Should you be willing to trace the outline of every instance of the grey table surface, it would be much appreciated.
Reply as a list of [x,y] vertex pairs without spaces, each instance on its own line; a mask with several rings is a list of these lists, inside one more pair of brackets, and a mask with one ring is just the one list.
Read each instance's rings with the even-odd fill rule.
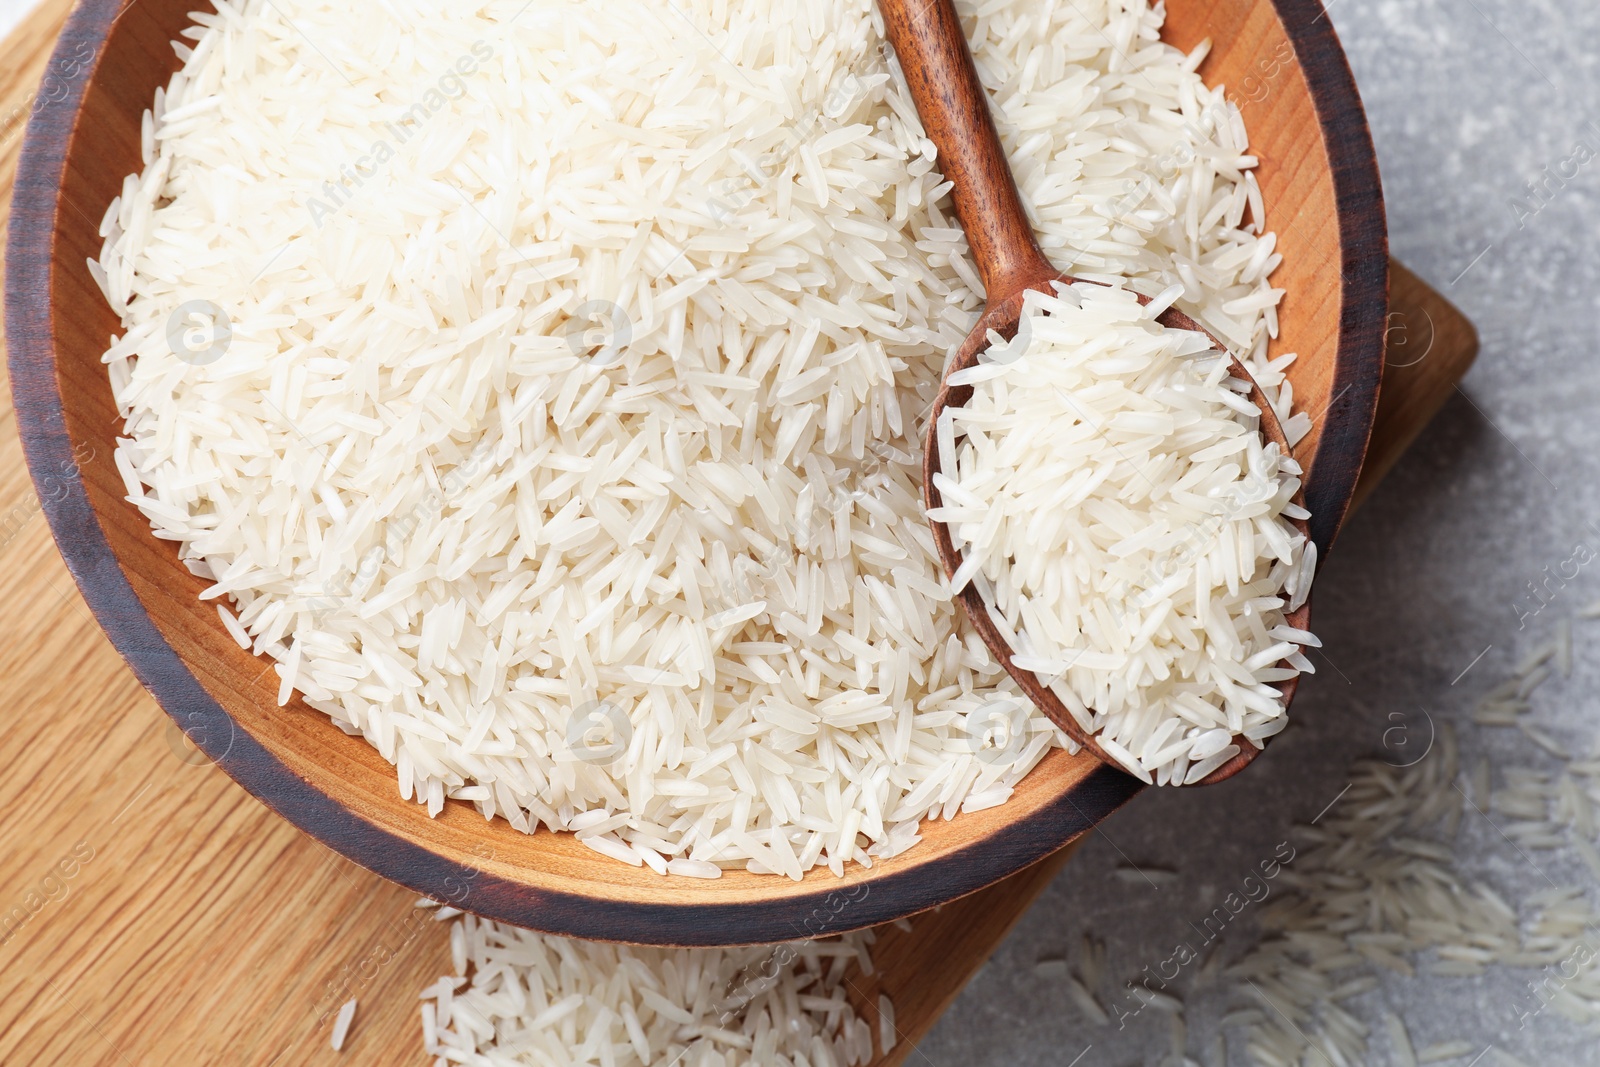
[[[1558,171],[1579,144],[1600,153],[1600,5],[1591,0],[1334,0],[1329,13],[1343,41],[1367,109],[1383,177],[1392,252],[1459,306],[1481,330],[1482,351],[1466,382],[1343,533],[1319,580],[1313,618],[1327,655],[1295,701],[1295,726],[1248,774],[1203,792],[1147,790],[1091,838],[911,1057],[911,1064],[1107,1067],[1162,1063],[1169,1050],[1168,1025],[1159,1012],[1145,1012],[1123,1027],[1090,1025],[1034,967],[1040,958],[1072,951],[1086,929],[1109,943],[1109,981],[1125,982],[1159,959],[1261,859],[1341,792],[1351,760],[1380,753],[1394,711],[1420,721],[1417,708],[1456,726],[1465,759],[1485,752],[1496,766],[1556,766],[1518,731],[1474,726],[1471,709],[1556,622],[1600,598],[1600,568],[1585,568],[1539,615],[1524,619],[1528,583],[1570,557],[1579,542],[1600,550],[1600,368],[1592,341],[1600,286],[1600,156],[1588,162],[1542,203],[1529,198],[1527,183]],[[1416,1045],[1458,1038],[1541,1065],[1600,1065],[1600,1036],[1548,1013],[1519,1029],[1515,1003],[1531,972],[1500,968],[1480,979],[1388,976],[1379,990],[1351,1002],[1375,1032],[1369,1063],[1396,1063],[1379,1022],[1386,1006],[1404,1016]],[[1575,671],[1535,693],[1536,721],[1575,751],[1587,753],[1600,733],[1600,621],[1577,630]],[[1469,815],[1457,847],[1460,867],[1513,901],[1547,885],[1481,818]],[[1224,988],[1181,982],[1191,1058],[1203,1065],[1223,1012],[1240,1002]],[[1586,885],[1595,907],[1600,887],[1574,856],[1540,853],[1539,865],[1561,885]],[[1176,870],[1182,877],[1160,887],[1116,882],[1111,873],[1130,862]],[[1244,952],[1257,935],[1248,913],[1219,939],[1230,957]],[[1237,1040],[1229,1045],[1229,1064],[1248,1063]]]

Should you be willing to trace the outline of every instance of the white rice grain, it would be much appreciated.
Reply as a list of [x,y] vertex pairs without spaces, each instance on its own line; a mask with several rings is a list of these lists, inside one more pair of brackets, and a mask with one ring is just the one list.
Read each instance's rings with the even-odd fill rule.
[[332,1051],[341,1052],[353,1020],[357,1005],[357,999],[351,999],[342,1005],[335,1018],[331,1038]]

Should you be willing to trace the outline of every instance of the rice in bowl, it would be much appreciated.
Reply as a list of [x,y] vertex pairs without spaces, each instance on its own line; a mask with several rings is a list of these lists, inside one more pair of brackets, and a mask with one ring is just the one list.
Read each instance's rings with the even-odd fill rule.
[[[997,664],[957,619],[921,516],[919,427],[948,349],[963,336],[981,300],[928,145],[887,57],[870,3],[778,1],[755,17],[717,5],[492,3],[471,11],[435,6],[394,17],[304,0],[245,2],[197,16],[182,70],[158,97],[145,128],[145,167],[107,212],[97,276],[125,326],[105,355],[126,431],[116,456],[131,498],[210,586],[222,621],[243,645],[274,659],[284,702],[295,693],[395,763],[400,791],[438,812],[451,796],[520,827],[570,830],[599,853],[666,872],[713,877],[727,865],[789,875],[897,854],[915,843],[920,820],[999,804],[1063,734],[1018,700]],[[1018,0],[966,23],[1045,250],[1080,277],[1127,277],[1147,292],[1183,284],[1181,305],[1248,361],[1294,439],[1309,428],[1267,347],[1280,294],[1266,279],[1277,265],[1237,110],[1159,39],[1160,12],[1140,3],[1037,9]]]

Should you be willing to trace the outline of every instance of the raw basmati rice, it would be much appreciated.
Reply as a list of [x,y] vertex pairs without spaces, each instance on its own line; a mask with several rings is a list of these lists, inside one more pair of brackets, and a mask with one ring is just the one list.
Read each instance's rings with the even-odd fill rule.
[[[1249,1032],[1250,1058],[1255,1065],[1368,1062],[1368,1031],[1343,1001],[1378,987],[1373,972],[1380,967],[1412,979],[1421,971],[1434,976],[1477,978],[1493,965],[1536,969],[1511,1009],[1523,1027],[1545,1010],[1587,1026],[1600,1026],[1600,969],[1592,965],[1600,918],[1582,888],[1554,886],[1512,903],[1461,873],[1453,845],[1464,814],[1490,818],[1511,843],[1518,862],[1527,862],[1528,850],[1572,848],[1581,858],[1595,835],[1594,804],[1600,803],[1600,740],[1590,739],[1595,754],[1581,760],[1546,749],[1562,763],[1561,768],[1505,767],[1500,788],[1491,789],[1488,761],[1477,760],[1471,792],[1461,787],[1454,730],[1441,722],[1433,750],[1411,767],[1366,760],[1351,769],[1351,787],[1314,827],[1299,828],[1308,843],[1281,877],[1292,892],[1263,908],[1267,937],[1228,969],[1243,993],[1266,1008]],[[1490,691],[1488,702],[1516,692],[1524,702],[1551,675],[1546,662],[1570,654],[1570,620],[1560,621],[1554,638],[1533,648],[1506,682]],[[1414,1051],[1403,1021],[1389,1013],[1382,1017],[1396,1063],[1427,1063],[1485,1052],[1484,1046],[1455,1040]],[[1520,1062],[1500,1049],[1504,1063]]]
[[[951,605],[921,515],[918,417],[982,301],[932,156],[885,49],[871,0],[772,0],[759,14],[708,1],[610,0],[581,7],[549,0],[369,7],[314,0],[222,0],[176,43],[184,67],[157,96],[144,133],[144,166],[105,212],[103,254],[90,268],[124,325],[104,356],[125,426],[115,457],[131,499],[209,587],[231,635],[275,661],[282,701],[295,693],[395,764],[400,793],[438,813],[452,796],[528,831],[600,818],[578,837],[599,854],[673,875],[712,876],[728,865],[790,876],[896,854],[916,844],[920,821],[1000,802],[1064,735],[1031,710],[1012,744],[996,749],[966,728],[1011,686]],[[1081,277],[1123,277],[1151,295],[1182,284],[1181,304],[1248,361],[1295,439],[1310,427],[1267,344],[1276,329],[1275,252],[1237,110],[1193,73],[1200,59],[1160,44],[1158,5],[1102,0],[1047,7],[1006,0],[965,21],[1044,248]]]
[[[1590,862],[1600,800],[1600,736],[1568,747],[1563,758],[1527,745],[1531,766],[1502,766],[1492,776],[1487,760],[1474,760],[1471,774],[1464,773],[1452,724],[1438,720],[1433,745],[1407,766],[1370,758],[1351,765],[1334,800],[1294,834],[1298,850],[1273,879],[1276,889],[1259,911],[1263,936],[1236,958],[1227,941],[1218,941],[1186,981],[1163,984],[1162,993],[1207,1007],[1213,974],[1225,975],[1224,995],[1246,1003],[1218,1017],[1210,1062],[1223,1067],[1222,1035],[1243,1037],[1234,1054],[1255,1067],[1356,1067],[1367,1063],[1521,1062],[1489,1055],[1490,1039],[1517,1041],[1547,1014],[1600,1029],[1600,914],[1590,896],[1594,883],[1563,886],[1552,880],[1559,863],[1570,869]],[[1035,962],[1036,977],[1060,985],[1088,1025],[1108,1029],[1084,1038],[1107,1046],[1142,1011],[1152,970],[1117,960],[1107,969],[1105,944],[1087,936],[1070,965],[1056,953]],[[1394,1003],[1444,995],[1435,982],[1465,977],[1481,990],[1491,968],[1512,968],[1514,993],[1480,1039],[1419,1042],[1421,1027],[1391,1013]],[[1507,844],[1490,863],[1524,867],[1549,888],[1507,899],[1465,869],[1471,862],[1459,836],[1467,819],[1490,821],[1488,840]],[[1490,698],[1520,690],[1527,701],[1557,674],[1537,672],[1576,637],[1562,620],[1550,639],[1534,646],[1504,683],[1490,688]],[[1106,1012],[1095,997],[1106,974],[1121,976],[1127,1007]],[[1176,1049],[1162,1063],[1194,1062]],[[1394,1053],[1386,1059],[1371,1046],[1385,1044]]]
[[950,583],[957,592],[975,582],[1019,668],[1036,673],[1088,735],[1145,782],[1180,785],[1198,782],[1249,745],[1259,747],[1286,724],[1285,702],[1273,686],[1311,668],[1299,646],[1319,643],[1284,620],[1309,594],[1307,539],[1286,519],[1309,517],[1292,499],[1299,488],[1300,466],[1260,435],[1257,413],[1230,376],[1231,360],[1199,332],[1163,327],[1130,289],[1080,283],[1026,294],[1017,332],[1009,341],[995,334],[975,365],[950,376],[951,386],[972,386],[972,396],[940,415],[938,488],[943,502],[928,515],[947,524],[962,562]]
[[[853,968],[869,970],[871,931],[793,944],[720,949],[655,949],[578,941],[541,934],[465,915],[455,921],[452,934],[464,946],[454,972],[423,991],[422,1024],[426,1051],[440,1064],[466,1064],[475,1067],[611,1065],[615,1067],[853,1067],[873,1060],[873,1033],[846,997]],[[893,1007],[887,997],[878,998],[880,1028],[893,1035]]]
[[342,1051],[346,1039],[353,1020],[357,1005],[357,1000],[353,998],[342,1005],[335,1018],[331,1036],[331,1046],[334,1052]]

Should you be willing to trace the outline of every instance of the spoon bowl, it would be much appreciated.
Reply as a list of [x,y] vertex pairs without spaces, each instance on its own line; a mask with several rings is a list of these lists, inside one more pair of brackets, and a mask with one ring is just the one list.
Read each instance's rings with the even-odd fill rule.
[[[923,482],[925,508],[930,510],[943,507],[943,499],[933,477],[940,471],[940,457],[936,437],[938,420],[946,407],[964,407],[974,393],[971,384],[951,385],[948,376],[976,364],[980,353],[988,347],[990,330],[1009,340],[1017,331],[1026,292],[1031,289],[1049,292],[1052,281],[1070,285],[1079,279],[1057,275],[1023,287],[997,304],[991,302],[951,360],[930,411],[924,437]],[[1080,725],[1051,689],[1042,683],[1035,672],[1014,665],[1011,646],[996,624],[976,584],[969,581],[955,597],[969,620],[986,645],[1029,700],[1066,733],[1102,761],[1114,767],[1119,766]],[[1249,384],[1247,398],[1260,414],[1259,429],[1267,444],[1276,444],[1283,456],[1291,452],[1281,424],[1260,387],[1239,360],[1230,354],[1232,376]],[[945,522],[929,519],[936,548],[947,577],[953,577],[964,561]],[[1234,776],[1263,751],[1247,739],[1235,737],[1240,752],[1195,784],[1213,784]],[[1170,308],[1158,316],[1156,321],[1169,328],[1201,333],[1210,338],[1216,351],[1227,351],[1209,332],[1183,313]],[[1285,616],[1285,624],[1302,630],[1309,625],[1309,602]],[[1292,699],[1299,680],[1297,676],[1275,684],[1286,706]],[[1305,519],[1288,519],[1298,532],[1309,539],[1309,526]],[[1303,491],[1294,496],[1294,502],[1304,506]],[[1136,293],[1141,304],[1148,305],[1151,298]]]
[[[952,185],[950,194],[985,291],[986,306],[969,334],[947,363],[924,429],[923,498],[929,512],[944,505],[934,477],[940,471],[937,426],[946,407],[963,407],[973,394],[972,385],[950,385],[950,375],[974,366],[993,332],[1008,340],[1016,334],[1028,291],[1052,292],[1051,284],[1103,283],[1062,273],[1039,247],[1000,139],[952,0],[878,0],[888,37],[927,135],[934,144],[942,173]],[[955,596],[971,624],[1030,701],[1064,732],[1106,764],[1120,768],[1034,672],[1015,666],[1012,650],[975,584],[970,582]],[[1259,432],[1286,457],[1291,450],[1276,412],[1242,362],[1192,318],[1170,306],[1155,318],[1163,327],[1203,334],[1213,350],[1228,353],[1232,376],[1248,384],[1247,398],[1259,415]],[[1195,784],[1214,784],[1236,775],[1263,750],[1254,742],[1236,735],[1239,753]],[[953,578],[963,561],[946,523],[929,518],[935,544],[947,577]],[[1309,603],[1285,616],[1286,625],[1305,630],[1309,621]],[[1297,687],[1298,677],[1275,684],[1287,707]],[[1309,541],[1308,522],[1293,518],[1290,523]],[[1135,294],[1142,306],[1152,303],[1150,296]],[[1293,501],[1304,507],[1303,491]]]

